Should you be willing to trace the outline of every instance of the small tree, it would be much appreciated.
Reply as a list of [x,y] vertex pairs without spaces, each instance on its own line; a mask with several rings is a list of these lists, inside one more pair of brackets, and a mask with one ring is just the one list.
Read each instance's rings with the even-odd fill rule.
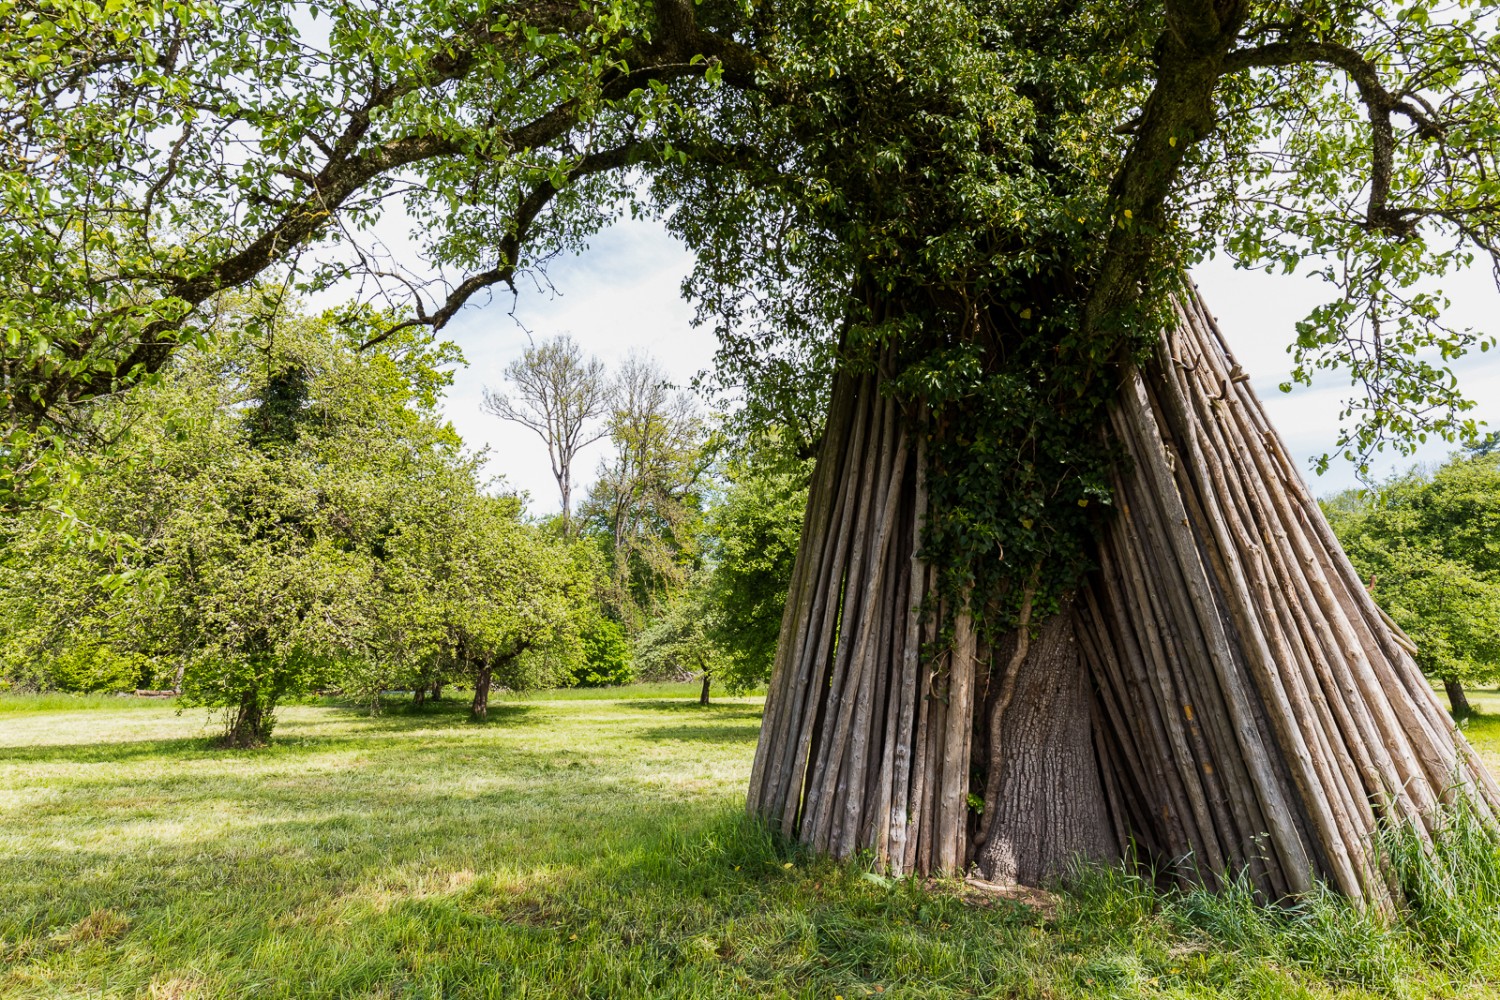
[[565,680],[547,666],[571,658],[543,655],[556,647],[577,644],[573,606],[581,589],[564,544],[520,520],[520,507],[513,497],[474,496],[455,516],[445,533],[425,537],[432,583],[425,613],[434,639],[433,653],[474,685],[471,713],[475,719],[486,720],[491,689],[496,682],[512,689],[525,689]]
[[546,444],[553,474],[560,490],[562,519],[566,530],[570,528],[573,461],[580,450],[608,433],[605,427],[594,422],[609,411],[611,391],[604,364],[595,356],[586,356],[569,334],[563,334],[528,348],[505,368],[505,378],[515,387],[513,396],[485,388],[482,409],[505,420],[515,422],[535,432]]
[[701,681],[699,704],[708,705],[713,678],[724,673],[730,661],[724,650],[715,643],[709,634],[701,585],[682,591],[665,605],[661,613],[642,630],[636,640],[634,654],[638,668],[644,676],[655,678],[683,678],[695,676]]

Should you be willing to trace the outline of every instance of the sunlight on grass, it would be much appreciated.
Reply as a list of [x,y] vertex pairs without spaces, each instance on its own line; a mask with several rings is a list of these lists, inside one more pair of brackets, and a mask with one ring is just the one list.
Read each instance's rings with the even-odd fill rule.
[[[398,709],[375,719],[330,703],[288,706],[270,748],[252,752],[212,751],[208,717],[161,702],[8,708],[0,719],[0,997],[820,997],[1230,997],[1489,996],[1489,986],[1452,977],[1374,941],[1311,930],[1300,953],[1241,903],[1160,895],[1115,873],[1083,884],[1050,922],[1016,903],[962,898],[950,888],[866,880],[858,867],[807,858],[740,816],[760,714],[759,700],[717,698],[710,708],[656,687],[500,703],[486,725],[469,723],[458,700],[420,714]],[[1328,940],[1345,941],[1339,957],[1316,951]]]

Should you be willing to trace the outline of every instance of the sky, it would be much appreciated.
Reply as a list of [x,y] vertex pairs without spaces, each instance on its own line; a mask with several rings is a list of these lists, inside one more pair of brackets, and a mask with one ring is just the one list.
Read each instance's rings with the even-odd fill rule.
[[[503,368],[532,341],[568,331],[588,351],[612,365],[634,350],[652,354],[672,379],[683,385],[711,364],[716,342],[710,331],[692,327],[692,307],[680,297],[680,283],[691,268],[691,255],[657,221],[625,219],[596,236],[584,253],[552,262],[549,287],[519,282],[516,296],[506,290],[468,305],[441,334],[461,347],[468,365],[457,371],[443,410],[471,448],[489,448],[489,474],[504,476],[507,487],[529,493],[534,514],[557,510],[558,493],[541,439],[528,430],[480,411],[483,387],[503,387]],[[1321,478],[1312,472],[1312,460],[1335,446],[1341,401],[1350,395],[1350,386],[1334,383],[1279,392],[1293,364],[1285,348],[1294,341],[1295,323],[1326,298],[1325,286],[1316,277],[1236,270],[1222,257],[1195,269],[1194,278],[1293,457],[1299,460],[1315,495],[1326,495],[1358,484],[1353,466],[1339,458]],[[1500,314],[1500,297],[1487,273],[1473,272],[1453,280],[1445,287],[1454,303],[1449,317],[1460,324],[1493,329]],[[1500,351],[1472,357],[1460,367],[1461,386],[1481,404],[1474,415],[1500,428]],[[1373,466],[1377,478],[1419,462],[1441,461],[1452,448],[1434,441],[1412,457],[1384,455]],[[575,460],[575,497],[584,493],[608,444],[600,441]]]

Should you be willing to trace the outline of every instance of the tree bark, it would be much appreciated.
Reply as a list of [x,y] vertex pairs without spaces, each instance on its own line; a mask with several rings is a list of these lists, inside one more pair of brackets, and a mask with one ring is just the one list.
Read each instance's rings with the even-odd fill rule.
[[1080,653],[1070,604],[1042,624],[1020,663],[1011,700],[1001,717],[999,745],[991,745],[986,769],[997,791],[983,806],[990,822],[976,859],[984,878],[997,883],[1039,885],[1066,875],[1073,861],[1111,862],[1119,856],[1094,745],[1090,682]]
[[439,701],[442,696],[443,685],[441,681],[434,681],[431,687],[430,701]]
[[702,674],[702,681],[699,699],[699,704],[706,707],[710,705],[710,698],[711,672],[705,669]]
[[491,662],[485,661],[479,665],[476,671],[474,694],[471,709],[471,715],[475,720],[482,721],[487,720],[488,703],[493,674],[493,668]]
[[1465,719],[1472,715],[1473,711],[1460,681],[1452,677],[1444,677],[1443,682],[1450,706],[1450,713],[1455,720]]

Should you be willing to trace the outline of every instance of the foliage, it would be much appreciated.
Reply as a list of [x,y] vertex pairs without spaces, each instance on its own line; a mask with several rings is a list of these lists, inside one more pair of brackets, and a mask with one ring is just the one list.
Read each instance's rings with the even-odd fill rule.
[[1455,457],[1429,475],[1417,470],[1393,478],[1371,493],[1348,491],[1323,504],[1335,532],[1378,602],[1417,644],[1419,665],[1431,676],[1471,683],[1500,680],[1500,456]]
[[[1036,566],[1048,595],[1068,589],[1086,562],[1092,516],[1107,504],[1104,411],[1124,367],[1155,338],[1180,272],[1221,244],[1248,266],[1316,267],[1333,294],[1298,330],[1298,380],[1337,368],[1356,382],[1341,446],[1359,464],[1380,446],[1478,433],[1451,373],[1455,361],[1491,338],[1444,324],[1438,278],[1499,252],[1492,70],[1498,44],[1494,3],[1258,4],[902,0],[893,3],[453,5],[444,1],[327,4],[49,1],[0,8],[0,26],[26,43],[8,57],[0,111],[14,136],[0,183],[11,224],[0,252],[4,289],[7,504],[66,478],[53,460],[57,428],[88,425],[91,401],[142,379],[197,333],[214,295],[272,276],[309,289],[352,278],[402,301],[404,317],[367,332],[372,343],[411,326],[440,328],[472,297],[579,246],[622,205],[662,212],[699,258],[688,288],[723,343],[715,386],[745,398],[747,427],[780,425],[795,455],[812,455],[832,365],[881,368],[906,411],[932,436],[932,511],[926,543],[948,590],[1013,609]],[[422,250],[447,279],[388,261],[362,237],[397,193],[425,238]],[[665,566],[632,556],[633,604]],[[56,260],[42,283],[22,278],[33,260]]]
[[630,648],[623,628],[591,607],[587,618],[580,628],[581,661],[571,677],[578,685],[588,687],[616,686],[629,683],[634,679],[634,669],[631,661]]
[[36,679],[36,686],[53,690],[75,692],[109,692],[130,691],[152,687],[155,675],[151,661],[138,651],[120,651],[104,643],[79,642],[63,648],[52,656],[41,658],[38,665],[40,677]]
[[656,617],[637,634],[634,646],[634,660],[638,674],[648,680],[682,679],[692,676],[722,676],[729,662],[730,656],[710,638],[703,603],[702,585],[687,587],[664,605]]
[[578,584],[567,547],[519,519],[520,508],[513,498],[475,495],[449,510],[440,531],[412,532],[392,547],[398,559],[418,568],[421,590],[411,597],[421,626],[429,630],[430,653],[453,667],[458,678],[471,679],[476,670],[493,671],[496,682],[517,690],[556,683],[559,679],[542,669],[544,651],[556,644],[573,642],[573,602]]
[[705,624],[705,638],[724,653],[723,675],[730,690],[744,690],[769,681],[802,528],[812,463],[804,461],[784,469],[754,456],[749,460],[730,460],[725,471],[726,485],[720,497],[706,512],[705,536],[708,540],[711,570],[706,577],[700,602]]

